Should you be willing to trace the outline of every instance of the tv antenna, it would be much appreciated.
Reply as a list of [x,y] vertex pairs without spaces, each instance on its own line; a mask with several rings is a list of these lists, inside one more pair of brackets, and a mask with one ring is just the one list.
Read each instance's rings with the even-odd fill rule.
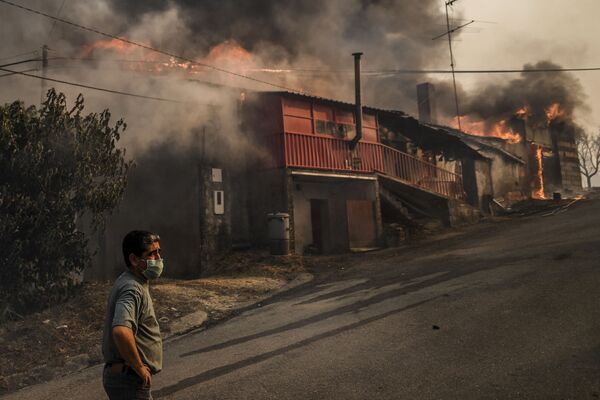
[[454,95],[458,128],[460,131],[461,129],[460,110],[459,106],[456,82],[455,69],[455,65],[453,53],[452,42],[452,33],[456,32],[461,29],[475,22],[475,20],[471,20],[454,28],[451,28],[449,16],[449,7],[452,7],[457,0],[449,0],[445,2],[445,6],[446,20],[447,31],[444,33],[431,39],[436,40],[444,36],[448,37],[449,50],[450,58],[450,63],[452,74]]

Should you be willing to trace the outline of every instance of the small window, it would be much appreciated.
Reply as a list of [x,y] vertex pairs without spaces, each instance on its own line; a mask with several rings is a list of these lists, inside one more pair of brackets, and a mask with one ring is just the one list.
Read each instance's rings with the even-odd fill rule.
[[336,136],[347,139],[353,139],[356,135],[356,129],[355,125],[338,123],[337,125],[336,123]]
[[315,122],[315,130],[317,134],[332,135],[336,135],[337,129],[337,124],[331,121],[317,120]]

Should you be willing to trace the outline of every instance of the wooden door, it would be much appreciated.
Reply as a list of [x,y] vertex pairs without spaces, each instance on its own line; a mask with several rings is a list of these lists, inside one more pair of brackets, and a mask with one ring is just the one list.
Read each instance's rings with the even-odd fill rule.
[[362,248],[372,248],[376,247],[376,234],[374,214],[374,202],[367,200],[347,200],[347,210],[348,228],[349,246],[351,249]]
[[316,246],[319,253],[323,253],[324,247],[324,229],[326,228],[324,218],[328,204],[327,205],[327,200],[317,199],[310,199],[311,215],[311,222],[312,228],[313,244]]

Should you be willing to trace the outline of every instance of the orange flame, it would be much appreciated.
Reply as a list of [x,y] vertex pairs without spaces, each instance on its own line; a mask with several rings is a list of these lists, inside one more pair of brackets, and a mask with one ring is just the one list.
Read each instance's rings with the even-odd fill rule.
[[530,110],[531,109],[527,106],[524,106],[516,111],[514,115],[519,118],[522,119],[526,120],[531,115]]
[[91,55],[96,49],[112,51],[122,55],[129,55],[140,49],[139,47],[132,44],[127,43],[117,39],[99,39],[93,43],[84,47],[82,51],[82,55],[86,57]]
[[180,70],[192,74],[196,74],[206,71],[206,66],[201,64],[205,64],[239,72],[256,67],[252,54],[247,51],[236,42],[232,40],[228,40],[210,49],[206,56],[197,60],[198,64],[193,62],[181,61],[173,57],[166,60],[160,54],[144,48],[115,39],[108,40],[100,39],[82,49],[81,54],[82,57],[91,57],[95,50],[100,50],[105,54],[117,54],[123,56],[137,56],[138,60],[126,60],[123,66],[128,69],[141,72],[150,72],[159,73],[170,70]]
[[228,66],[236,67],[236,69],[243,69],[255,67],[252,54],[239,45],[235,40],[227,40],[210,49],[209,53],[207,55],[202,61],[211,65]]
[[554,103],[549,107],[545,110],[547,119],[547,124],[549,125],[554,121],[559,118],[563,117],[565,114],[564,110],[561,110],[560,105],[559,103]]
[[537,176],[538,190],[532,193],[532,197],[539,199],[545,199],[544,187],[543,166],[543,155],[542,148],[541,146],[536,149],[536,159],[538,168],[537,172]]
[[[522,139],[520,135],[516,133],[507,125],[506,120],[502,120],[494,124],[490,128],[485,121],[476,121],[467,116],[461,116],[461,129],[466,133],[477,136],[486,137],[493,137],[505,140],[509,143],[512,144],[520,143]],[[454,128],[459,125],[456,116],[453,121]]]

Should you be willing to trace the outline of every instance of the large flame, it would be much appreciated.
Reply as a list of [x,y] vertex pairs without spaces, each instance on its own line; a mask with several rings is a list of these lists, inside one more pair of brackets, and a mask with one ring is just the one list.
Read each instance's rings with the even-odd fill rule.
[[129,58],[121,61],[124,68],[140,72],[150,72],[159,73],[167,71],[181,71],[191,74],[197,74],[206,72],[206,65],[229,70],[240,73],[250,69],[256,68],[256,64],[251,53],[246,50],[236,42],[232,40],[225,41],[211,48],[205,57],[199,58],[193,62],[181,61],[173,57],[168,58],[156,52],[116,39],[106,40],[100,39],[82,49],[80,56],[85,58],[114,59],[115,55]]
[[543,153],[542,148],[543,147],[539,146],[536,151],[537,171],[537,177],[536,175],[538,189],[532,193],[532,197],[540,199],[545,199],[544,187],[543,164]]
[[[462,131],[469,134],[484,137],[496,137],[507,141],[508,143],[513,144],[520,143],[522,139],[520,135],[512,130],[512,128],[508,126],[506,120],[502,120],[490,126],[485,121],[475,120],[467,116],[461,116],[460,119]],[[458,126],[458,118],[455,117],[452,124],[456,129]]]
[[549,107],[545,110],[547,119],[547,124],[549,125],[554,121],[560,118],[564,117],[565,113],[561,108],[559,103],[554,103]]
[[233,67],[238,70],[244,70],[256,67],[253,55],[233,40],[227,40],[212,48],[211,48],[206,57],[201,60],[202,62],[213,65]]
[[84,56],[91,56],[93,52],[97,49],[114,51],[115,52],[123,55],[132,53],[140,47],[138,47],[133,45],[122,41],[117,39],[112,39],[108,40],[104,39],[99,39],[93,43],[84,47],[81,53],[83,57]]

